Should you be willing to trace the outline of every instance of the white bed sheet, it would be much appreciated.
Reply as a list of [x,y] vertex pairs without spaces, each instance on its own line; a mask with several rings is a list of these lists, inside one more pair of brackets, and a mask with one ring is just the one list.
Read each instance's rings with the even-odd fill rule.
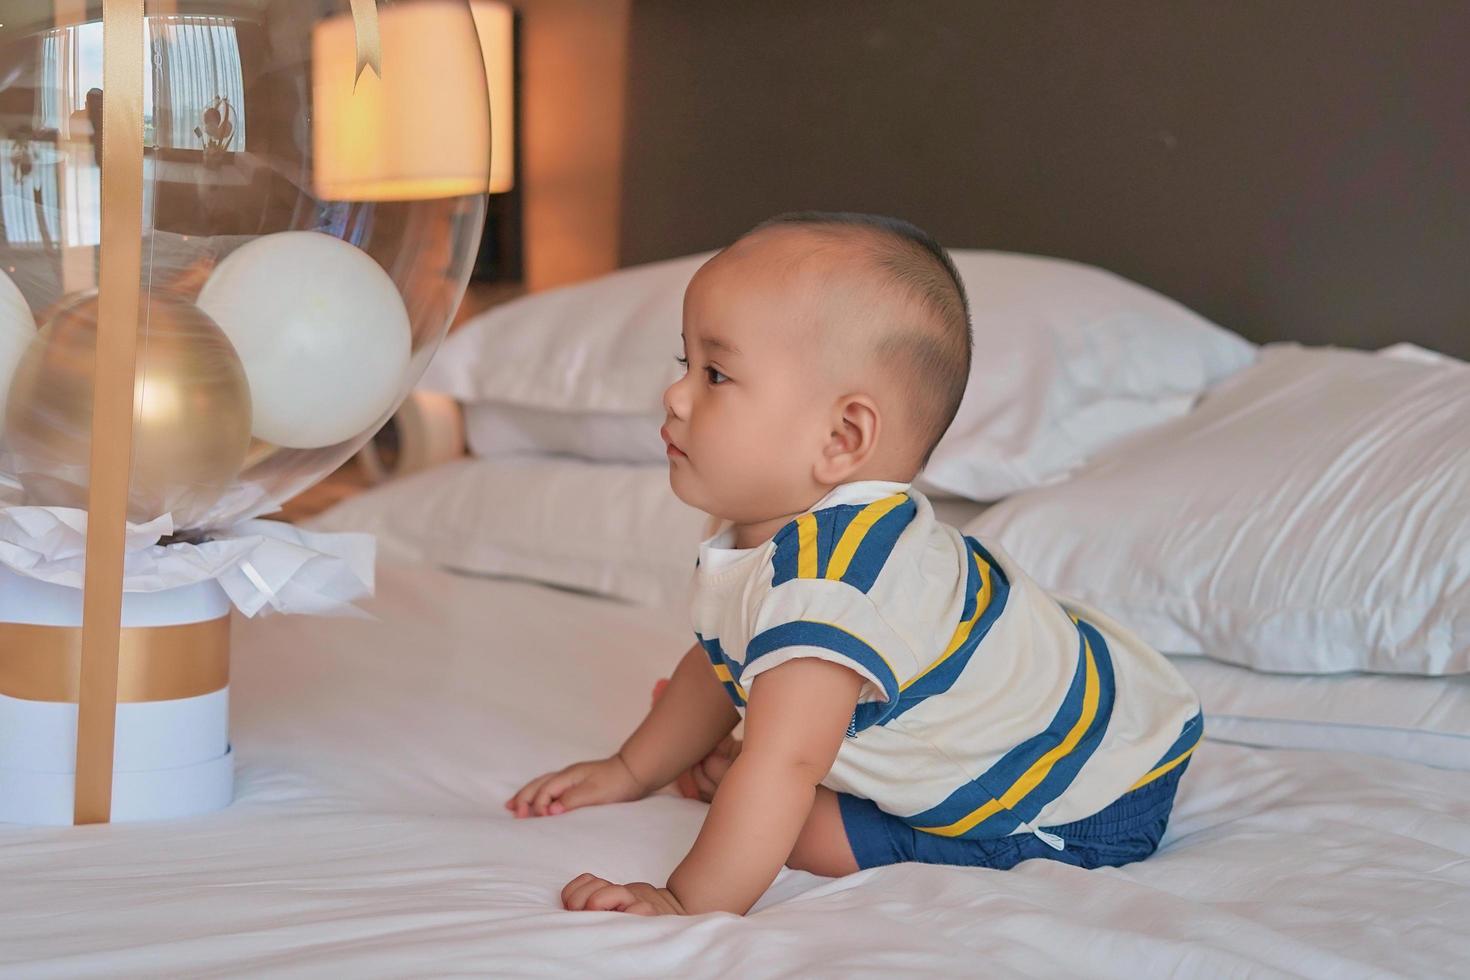
[[1091,975],[1116,977],[1288,973],[1334,977],[1462,975],[1470,955],[1470,774],[1346,753],[1271,751],[1206,742],[1197,753],[1162,852],[1138,866],[1089,872],[1038,861],[1008,873],[902,865],[833,881],[787,871],[750,917],[647,918],[559,911],[558,889],[584,869],[616,879],[661,881],[693,841],[704,807],[671,796],[516,823],[499,804],[528,775],[611,749],[645,709],[650,686],[688,643],[684,625],[645,610],[523,583],[469,579],[405,565],[381,567],[375,622],[272,619],[238,625],[233,692],[239,799],[228,811],[170,824],[53,829],[0,828],[0,973],[7,977],[284,975],[743,976]]

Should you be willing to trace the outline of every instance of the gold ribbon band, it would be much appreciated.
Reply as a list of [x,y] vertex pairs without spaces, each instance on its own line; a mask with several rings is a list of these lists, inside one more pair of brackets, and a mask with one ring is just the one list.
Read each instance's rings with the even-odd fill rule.
[[143,188],[144,0],[103,0],[103,117],[101,155],[101,214],[98,317],[89,472],[88,523],[84,577],[74,814],[76,824],[101,823],[110,820],[126,517],[129,493],[141,266]]
[[[221,690],[229,681],[229,616],[183,625],[122,628],[120,635],[117,702],[134,703],[195,697]],[[77,702],[79,697],[79,670],[82,653],[81,628],[0,623],[0,695],[27,700],[53,702]]]
[[378,77],[382,79],[381,46],[377,0],[351,0],[351,11],[353,16],[356,45],[356,67],[354,77],[354,88],[365,67],[371,66]]

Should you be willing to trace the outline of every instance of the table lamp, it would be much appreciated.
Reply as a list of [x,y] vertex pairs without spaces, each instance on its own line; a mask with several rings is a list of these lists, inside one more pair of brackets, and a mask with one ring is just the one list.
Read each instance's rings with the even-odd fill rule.
[[[436,0],[384,5],[379,11],[383,78],[370,67],[356,74],[357,47],[352,15],[345,13],[320,22],[313,35],[313,74],[314,194],[324,201],[399,201],[501,192],[513,187],[513,12],[505,3],[473,0],[475,32],[464,31],[464,5]],[[491,87],[490,113],[487,119],[481,77],[487,77]]]

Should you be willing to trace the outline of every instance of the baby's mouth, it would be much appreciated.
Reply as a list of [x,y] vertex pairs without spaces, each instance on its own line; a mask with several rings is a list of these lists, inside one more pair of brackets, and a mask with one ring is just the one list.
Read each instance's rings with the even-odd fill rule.
[[687,454],[682,451],[673,441],[669,433],[667,426],[661,427],[661,435],[666,444],[666,454],[670,459],[681,458],[687,458]]

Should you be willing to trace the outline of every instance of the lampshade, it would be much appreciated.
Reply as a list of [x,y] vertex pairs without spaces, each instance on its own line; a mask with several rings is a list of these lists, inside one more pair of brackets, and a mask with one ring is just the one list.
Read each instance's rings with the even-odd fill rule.
[[483,194],[490,183],[490,113],[485,94],[484,56],[466,5],[439,0],[403,0],[380,8],[382,78],[370,68],[356,74],[357,42],[352,15],[345,13],[321,21],[313,31],[313,190],[322,200],[403,201]]
[[514,52],[513,29],[514,14],[509,5],[498,0],[471,0],[471,7],[482,50],[490,96],[491,128],[491,156],[489,193],[498,193],[510,190],[514,183]]

